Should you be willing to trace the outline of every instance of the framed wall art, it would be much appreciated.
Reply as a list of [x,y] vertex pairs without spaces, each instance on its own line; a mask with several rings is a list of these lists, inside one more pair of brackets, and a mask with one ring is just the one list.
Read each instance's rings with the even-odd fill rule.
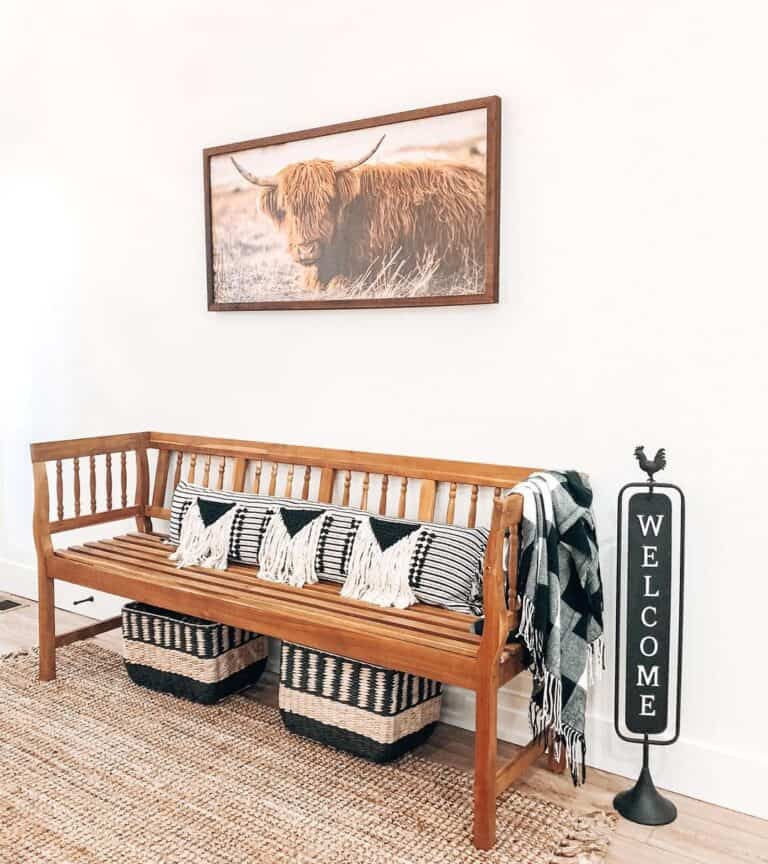
[[500,98],[487,97],[210,148],[204,151],[208,308],[213,311],[421,306],[493,303],[498,301],[500,135]]

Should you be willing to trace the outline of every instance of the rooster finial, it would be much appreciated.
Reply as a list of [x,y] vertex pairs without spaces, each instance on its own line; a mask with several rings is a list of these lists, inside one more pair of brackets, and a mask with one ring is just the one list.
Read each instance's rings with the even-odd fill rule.
[[665,448],[661,448],[657,451],[653,460],[649,460],[644,452],[644,445],[639,445],[635,448],[634,455],[638,462],[640,469],[646,473],[650,483],[654,483],[654,474],[662,470],[666,467],[666,455]]

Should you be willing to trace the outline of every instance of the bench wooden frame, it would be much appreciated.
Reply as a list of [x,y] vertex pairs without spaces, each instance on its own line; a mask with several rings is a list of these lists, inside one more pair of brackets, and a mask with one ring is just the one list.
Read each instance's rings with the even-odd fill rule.
[[[119,626],[119,617],[56,636],[54,620],[54,583],[57,579],[248,629],[470,689],[476,693],[476,713],[473,840],[483,850],[495,845],[495,799],[545,751],[542,742],[532,741],[510,761],[497,767],[497,709],[499,688],[524,669],[519,647],[506,645],[506,636],[518,619],[517,609],[506,609],[505,580],[515,597],[518,525],[521,518],[522,498],[505,492],[535,469],[151,432],[32,444],[34,481],[34,533],[38,562],[39,608],[39,678],[46,681],[56,678],[55,648]],[[408,495],[418,489],[418,519],[454,523],[459,493],[467,494],[467,524],[475,525],[482,490],[492,489],[490,534],[484,566],[484,625],[482,637],[473,632],[474,617],[421,604],[405,610],[385,609],[340,597],[338,585],[323,583],[298,589],[257,579],[254,568],[232,565],[226,571],[172,566],[159,534],[153,532],[152,519],[169,519],[168,495],[179,479],[195,480],[213,488],[252,489],[327,503],[350,504],[352,474],[362,475],[358,507],[385,515],[406,515]],[[135,518],[138,531],[105,540],[55,550],[52,534],[129,518]],[[71,460],[73,516],[65,516],[63,462]],[[101,510],[97,498],[97,458],[104,469],[106,496]],[[90,512],[82,513],[81,487],[88,485]],[[56,519],[50,517],[51,480],[55,489]],[[129,504],[129,456],[135,479]],[[446,500],[443,518],[436,516],[437,500]],[[550,761],[549,769],[560,772],[564,765]],[[509,537],[507,569],[505,574],[505,537]],[[46,467],[50,461],[56,466],[51,479]],[[81,465],[87,464],[87,480],[80,476]],[[115,471],[119,476],[119,491],[113,489]],[[399,478],[399,486],[389,486],[391,477]],[[151,484],[150,460],[155,468]]]

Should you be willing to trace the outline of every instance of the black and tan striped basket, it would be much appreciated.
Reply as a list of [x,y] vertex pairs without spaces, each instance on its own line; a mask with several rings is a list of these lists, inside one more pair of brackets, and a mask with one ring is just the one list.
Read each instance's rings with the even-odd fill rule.
[[256,683],[266,666],[268,651],[266,637],[244,630],[133,602],[123,606],[122,619],[125,664],[129,676],[136,684],[204,704],[212,704],[232,693]]
[[366,664],[292,643],[283,642],[281,653],[279,707],[286,728],[290,731],[376,762],[386,762],[397,758],[425,741],[433,731],[440,714],[442,684],[429,679]]

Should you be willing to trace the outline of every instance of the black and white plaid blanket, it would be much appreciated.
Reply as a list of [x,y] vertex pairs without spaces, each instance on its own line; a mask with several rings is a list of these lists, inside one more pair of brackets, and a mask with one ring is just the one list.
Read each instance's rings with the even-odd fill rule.
[[585,715],[587,692],[590,686],[601,677],[605,660],[603,633],[603,596],[594,518],[591,508],[592,490],[585,476],[573,471],[536,473],[511,490],[523,496],[518,583],[518,595],[521,601],[521,620],[517,635],[528,650],[531,671],[534,679],[529,715],[533,735],[546,738],[558,758],[563,746],[574,783],[578,785],[585,780]]

